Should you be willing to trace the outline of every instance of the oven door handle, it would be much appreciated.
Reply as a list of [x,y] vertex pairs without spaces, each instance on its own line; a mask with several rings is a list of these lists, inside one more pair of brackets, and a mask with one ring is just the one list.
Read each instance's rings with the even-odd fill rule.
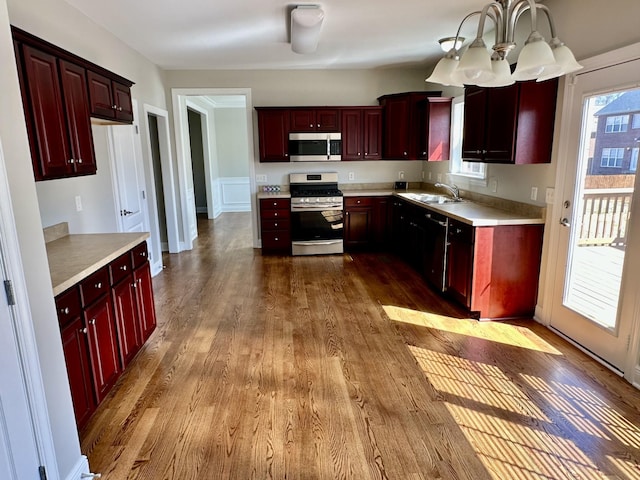
[[337,239],[339,240],[320,241],[316,240],[308,241],[292,241],[292,245],[331,245],[339,243],[343,241],[344,240]]
[[332,204],[330,205],[320,206],[314,205],[304,206],[300,206],[292,207],[291,210],[292,213],[298,212],[321,211],[342,211],[344,206],[337,204]]

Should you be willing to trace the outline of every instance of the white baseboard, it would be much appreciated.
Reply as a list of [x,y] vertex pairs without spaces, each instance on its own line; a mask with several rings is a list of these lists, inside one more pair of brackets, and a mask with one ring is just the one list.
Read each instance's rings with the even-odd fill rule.
[[85,455],[81,455],[81,456],[76,463],[71,471],[64,480],[87,480],[82,478],[82,474],[86,474],[90,473],[90,470],[87,457]]

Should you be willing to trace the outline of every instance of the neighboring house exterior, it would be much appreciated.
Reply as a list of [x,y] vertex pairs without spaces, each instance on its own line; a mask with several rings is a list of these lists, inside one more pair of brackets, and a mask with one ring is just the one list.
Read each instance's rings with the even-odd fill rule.
[[640,149],[640,89],[626,92],[594,114],[598,119],[592,160],[588,171],[588,175],[622,175],[635,174],[638,167],[638,160]]

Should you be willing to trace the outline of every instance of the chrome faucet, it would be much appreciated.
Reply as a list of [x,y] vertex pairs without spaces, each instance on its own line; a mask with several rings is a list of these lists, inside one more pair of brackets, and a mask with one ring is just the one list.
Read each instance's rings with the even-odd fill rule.
[[460,201],[461,199],[459,191],[459,186],[458,188],[455,184],[451,185],[450,185],[443,183],[438,182],[433,185],[437,188],[443,188],[449,192],[452,196],[455,201]]

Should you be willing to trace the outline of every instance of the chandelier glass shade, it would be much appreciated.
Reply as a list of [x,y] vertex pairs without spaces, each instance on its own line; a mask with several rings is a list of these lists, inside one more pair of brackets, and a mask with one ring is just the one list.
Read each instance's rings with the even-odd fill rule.
[[[498,0],[484,6],[483,10],[470,13],[461,22],[455,37],[449,37],[451,48],[438,63],[426,81],[449,86],[476,85],[486,87],[494,87],[510,85],[517,81],[535,80],[542,81],[574,72],[582,68],[569,48],[557,37],[554,23],[549,10],[545,5],[538,4],[535,0]],[[512,74],[507,57],[516,45],[514,41],[516,26],[522,14],[530,11],[531,25],[531,32],[519,54],[514,72]],[[460,51],[460,31],[465,21],[474,16],[480,16],[476,37],[461,55]],[[485,23],[489,17],[495,25],[495,42],[490,53],[483,39]],[[548,43],[537,29],[538,13],[543,13],[548,21],[552,38]]]

